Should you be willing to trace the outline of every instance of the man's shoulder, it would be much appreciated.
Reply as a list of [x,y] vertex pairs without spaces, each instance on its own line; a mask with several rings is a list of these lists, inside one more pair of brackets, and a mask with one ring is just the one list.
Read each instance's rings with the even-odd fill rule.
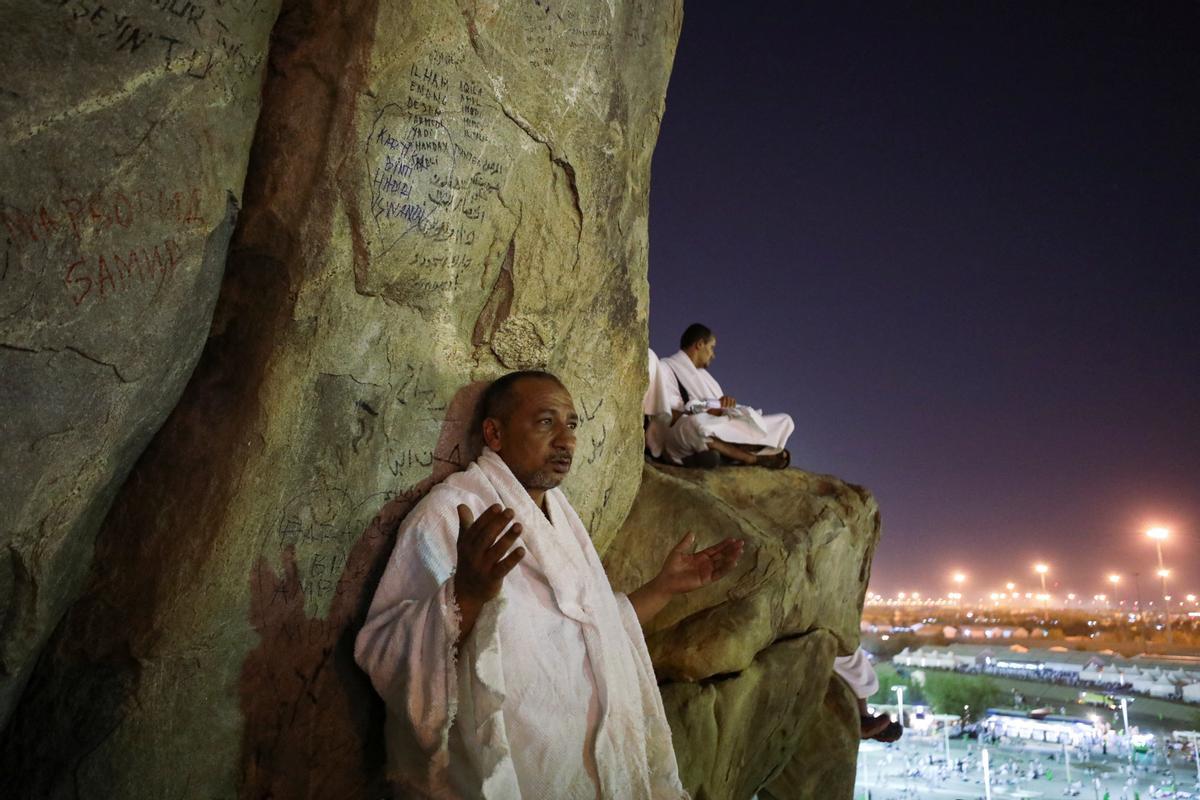
[[468,506],[476,516],[495,501],[490,500],[482,493],[481,472],[477,464],[471,463],[465,470],[454,473],[431,488],[428,492],[411,510],[405,520],[405,526],[442,519],[457,520],[457,506],[461,504]]

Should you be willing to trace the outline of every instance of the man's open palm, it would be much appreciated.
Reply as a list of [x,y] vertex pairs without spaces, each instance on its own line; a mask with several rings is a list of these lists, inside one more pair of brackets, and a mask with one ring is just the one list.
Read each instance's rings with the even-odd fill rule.
[[727,574],[738,562],[744,547],[744,541],[729,538],[698,552],[691,552],[695,542],[695,535],[689,532],[671,551],[655,581],[662,590],[671,594],[690,592],[712,583]]

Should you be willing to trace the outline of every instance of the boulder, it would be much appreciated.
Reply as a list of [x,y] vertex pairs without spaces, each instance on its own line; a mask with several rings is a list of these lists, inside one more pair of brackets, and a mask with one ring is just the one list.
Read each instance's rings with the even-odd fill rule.
[[860,742],[860,724],[857,700],[850,688],[840,679],[835,678],[829,682],[825,695],[811,717],[791,756],[780,773],[757,793],[759,800],[824,800],[828,798],[852,798],[855,785],[857,759]]
[[277,12],[278,0],[209,2],[59,0],[34,3],[4,0],[0,4],[5,46],[0,50],[0,163],[5,164],[0,213],[5,243],[0,282],[0,623],[0,729],[8,718],[40,650],[88,575],[97,528],[133,463],[180,396],[205,341],[238,208],[260,99],[268,36]]
[[[851,654],[858,645],[859,620],[881,524],[876,503],[866,490],[832,477],[794,469],[775,471],[752,467],[697,470],[647,464],[635,503],[603,560],[615,588],[630,591],[650,579],[671,548],[689,531],[696,535],[699,549],[732,535],[747,542],[742,560],[729,577],[671,602],[647,630],[647,641],[661,685],[686,788],[698,798],[746,800],[793,763],[803,772],[820,764],[831,786],[853,787],[858,717],[847,718],[822,712],[831,684],[844,685],[832,675],[833,656]],[[814,761],[803,742],[828,740],[840,758],[830,763]],[[805,789],[786,798],[850,798],[849,790],[826,793]],[[849,757],[839,743],[851,739],[856,743]]]
[[[299,0],[285,4],[272,35],[269,72],[239,219],[207,345],[181,400],[129,475],[96,539],[84,590],[59,626],[4,736],[2,771],[20,777],[15,796],[53,796],[91,786],[103,797],[369,797],[383,793],[381,709],[349,650],[399,518],[436,478],[468,462],[467,424],[478,383],[514,368],[547,367],[563,377],[582,413],[576,463],[567,491],[602,550],[611,542],[637,491],[641,460],[640,400],[645,374],[648,172],[681,19],[679,3],[634,1],[448,3]],[[185,161],[165,148],[153,151],[164,164]],[[199,308],[190,335],[202,338],[206,327]],[[99,353],[123,375],[134,365]],[[62,503],[66,487],[49,487],[45,495]],[[192,151],[183,150],[189,168],[200,169]]]

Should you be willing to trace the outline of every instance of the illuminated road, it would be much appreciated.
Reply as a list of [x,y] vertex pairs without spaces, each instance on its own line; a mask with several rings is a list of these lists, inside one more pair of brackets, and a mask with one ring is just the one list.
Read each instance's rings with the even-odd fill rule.
[[[1070,785],[1067,781],[1061,750],[1033,744],[1027,747],[989,745],[992,773],[992,797],[999,799],[1080,797],[1084,800],[1103,800],[1107,791],[1111,800],[1200,797],[1200,789],[1192,759],[1173,754],[1169,768],[1161,763],[1131,766],[1118,757],[1097,755],[1085,762],[1072,756]],[[985,797],[978,745],[972,741],[951,741],[951,759],[964,761],[964,771],[946,770],[944,744],[940,738],[906,736],[899,745],[888,746],[866,741],[860,749],[856,800],[869,796],[874,800],[909,800],[917,798],[957,798],[972,800]],[[1030,769],[1037,766],[1039,777],[1031,777]],[[1161,793],[1173,786],[1175,793]]]

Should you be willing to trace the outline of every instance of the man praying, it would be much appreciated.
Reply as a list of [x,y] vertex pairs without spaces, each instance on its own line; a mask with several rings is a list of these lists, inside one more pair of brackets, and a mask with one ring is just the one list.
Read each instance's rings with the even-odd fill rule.
[[791,462],[785,443],[795,428],[791,417],[784,413],[765,415],[759,410],[737,404],[736,398],[726,395],[707,368],[715,358],[716,336],[708,327],[697,323],[689,326],[681,336],[680,350],[659,362],[660,383],[664,388],[672,419],[669,429],[663,435],[662,451],[670,461],[679,464],[716,465],[697,460],[695,456],[706,452],[715,453],[734,463],[785,469]]
[[571,471],[578,417],[569,391],[550,373],[529,371],[506,374],[488,387],[481,401],[483,452],[473,464],[434,487],[406,518],[356,644],[355,656],[386,703],[389,774],[405,796],[449,798],[622,798],[654,800],[684,798],[665,715],[641,628],[675,595],[703,587],[729,573],[742,553],[743,543],[729,538],[693,554],[694,536],[688,533],[672,550],[655,578],[629,595],[613,593],[585,527],[558,486]]

